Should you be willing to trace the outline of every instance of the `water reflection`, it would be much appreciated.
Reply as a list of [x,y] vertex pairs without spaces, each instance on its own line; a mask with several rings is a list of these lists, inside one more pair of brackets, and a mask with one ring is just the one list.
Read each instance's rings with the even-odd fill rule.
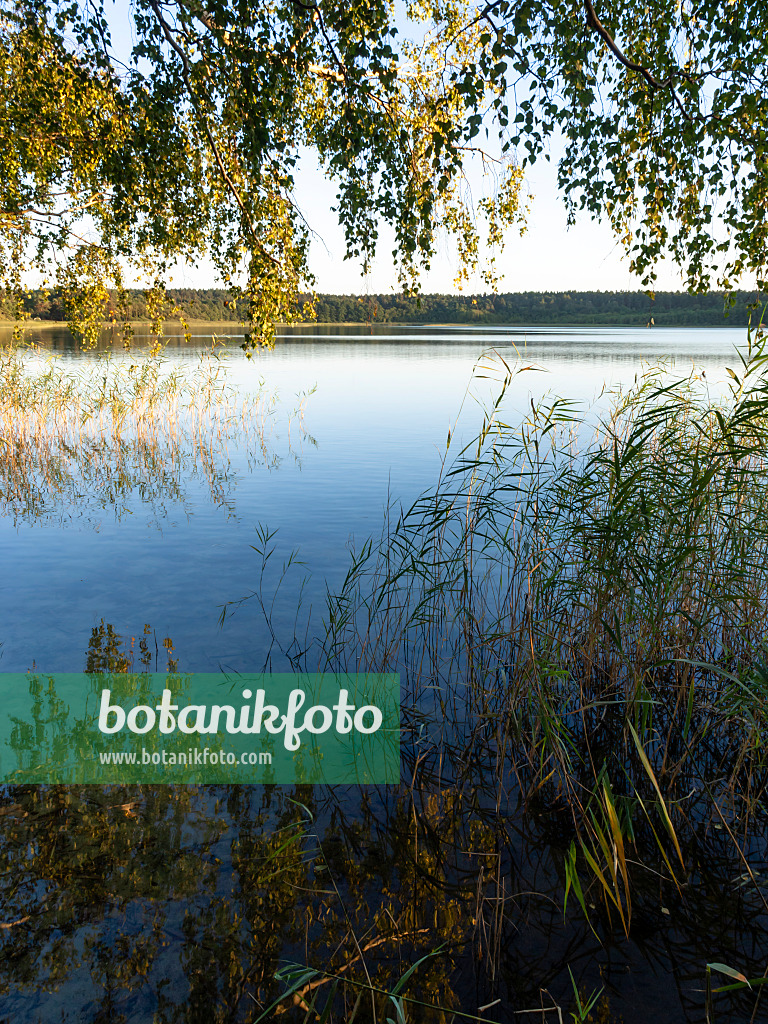
[[[555,1020],[576,1009],[569,968],[583,997],[605,986],[595,1022],[703,1022],[706,963],[717,959],[759,977],[768,958],[768,918],[763,901],[767,828],[761,816],[743,851],[759,885],[745,884],[746,866],[722,829],[701,827],[684,852],[690,872],[680,891],[648,868],[633,867],[633,918],[628,938],[593,890],[590,911],[599,942],[571,894],[564,913],[564,863],[575,829],[553,780],[536,793],[518,785],[527,763],[499,775],[494,729],[486,722],[427,752],[419,736],[424,706],[410,709],[411,732],[405,735],[401,786],[386,789],[270,787],[15,787],[0,792],[0,1015],[18,1021],[302,1021],[327,1015],[326,1022],[383,1021],[397,1014],[388,996],[414,962],[426,957],[401,991],[409,1022],[467,1019],[423,1004],[436,1004],[486,1021]],[[65,552],[56,530],[13,533],[6,548],[5,669],[26,667],[34,657],[52,668],[82,668],[93,672],[260,664],[270,642],[253,615],[237,615],[219,632],[217,606],[252,587],[259,574],[252,529],[224,531],[204,510],[220,501],[235,514],[234,489],[248,467],[234,437],[212,443],[219,461],[208,463],[182,424],[175,433],[125,431],[103,430],[121,472],[112,475],[96,435],[72,435],[71,453],[52,448],[43,469],[20,448],[21,476],[4,478],[0,490],[22,496],[17,522],[67,523],[79,508],[94,522],[108,510],[124,517],[113,543],[67,534]],[[376,534],[393,466],[392,495],[407,500],[430,485],[474,360],[491,339],[508,356],[525,333],[390,331],[355,340],[360,331],[327,329],[350,340],[342,344],[296,337],[268,358],[290,387],[321,378],[321,407],[312,414],[327,444],[299,483],[289,472],[243,484],[253,516],[287,531],[286,550],[302,545],[321,584],[348,571],[347,537]],[[614,368],[631,378],[641,356],[666,345],[662,332],[529,332],[529,354],[554,368],[531,383],[587,399]],[[161,519],[173,500],[196,514],[180,536],[127,532],[139,508]],[[677,354],[722,363],[731,344],[724,332],[676,332]],[[716,996],[718,1022],[767,1019],[764,1005],[739,992]],[[614,749],[624,724],[597,704],[586,722],[595,751]],[[287,960],[313,968],[287,998],[275,974]],[[234,381],[255,391],[264,361],[238,362]],[[295,623],[293,590],[274,616]],[[275,452],[273,418],[267,420],[267,453]],[[25,437],[48,444],[45,424]],[[267,459],[257,443],[247,457]],[[648,827],[637,842],[653,847]],[[529,404],[526,377],[520,403]]]
[[[210,503],[235,517],[234,493],[239,477],[261,464],[276,469],[283,458],[274,447],[278,405],[277,395],[262,383],[255,391],[240,393],[226,380],[225,365],[215,350],[199,354],[196,366],[183,368],[154,357],[93,359],[72,369],[32,351],[0,350],[0,512],[17,525],[23,521],[64,525],[72,520],[97,524],[107,511],[118,521],[140,510],[154,522],[162,520],[175,505],[191,516],[194,505],[188,493],[202,490]],[[315,443],[304,427],[306,394],[287,418],[287,456],[299,461],[303,444]],[[239,458],[234,466],[228,450],[236,446]]]
[[[0,930],[0,1011],[17,1021],[150,1021],[170,1024],[270,1020],[324,1020],[335,1023],[383,1021],[393,1013],[390,995],[414,962],[422,961],[400,990],[409,1022],[518,1021],[520,1012],[544,1007],[540,1020],[555,1020],[575,1007],[569,967],[582,996],[604,988],[593,1022],[703,1021],[704,966],[716,948],[719,958],[758,971],[768,951],[765,909],[749,886],[735,889],[727,883],[741,868],[731,844],[714,835],[695,855],[700,872],[682,892],[647,873],[635,893],[636,912],[629,938],[595,905],[593,922],[601,942],[572,904],[563,911],[563,863],[572,828],[553,802],[528,800],[523,815],[522,795],[507,778],[501,787],[480,743],[445,749],[442,768],[424,758],[415,724],[405,746],[401,786],[384,788],[322,787],[24,786],[7,788],[0,798],[0,886],[3,914]],[[150,624],[125,638],[103,619],[88,641],[84,667],[90,672],[179,667],[172,638],[156,638]],[[720,1020],[746,1019],[753,1007],[737,995],[719,997]],[[287,961],[310,967],[289,985],[275,977]]]

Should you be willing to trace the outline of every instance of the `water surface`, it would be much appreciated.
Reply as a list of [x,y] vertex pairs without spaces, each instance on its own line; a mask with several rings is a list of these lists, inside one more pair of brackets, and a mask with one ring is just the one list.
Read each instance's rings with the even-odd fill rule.
[[[272,977],[281,957],[356,973],[360,950],[382,985],[400,977],[411,959],[441,950],[419,973],[419,997],[471,1010],[491,1003],[481,1019],[511,1021],[538,1006],[573,1006],[569,967],[583,996],[604,985],[608,1006],[600,1021],[703,1022],[704,966],[709,959],[740,965],[761,956],[766,934],[765,911],[754,891],[730,886],[741,867],[715,834],[705,883],[676,894],[653,877],[639,893],[631,938],[606,929],[599,944],[572,898],[564,913],[562,867],[570,837],[568,821],[548,807],[528,820],[514,804],[500,818],[493,793],[436,783],[412,793],[407,782],[416,770],[412,750],[404,758],[404,785],[371,792],[339,787],[331,792],[269,787],[8,790],[0,803],[4,930],[0,931],[0,1015],[16,1021],[254,1021],[275,993]],[[285,667],[256,599],[221,610],[258,589],[264,530],[274,531],[265,592],[270,603],[281,564],[295,549],[302,564],[292,567],[271,608],[278,638],[292,635],[301,580],[303,607],[319,629],[326,591],[339,586],[350,563],[350,550],[379,535],[388,506],[409,504],[436,482],[452,435],[449,458],[471,441],[499,387],[500,359],[519,368],[500,415],[512,425],[549,392],[604,411],[606,389],[631,382],[651,362],[670,359],[680,377],[694,367],[716,386],[745,338],[743,330],[422,328],[298,328],[280,333],[275,350],[244,358],[234,329],[216,325],[227,338],[228,380],[243,393],[279,394],[261,438],[251,432],[231,439],[209,464],[180,459],[174,488],[158,489],[127,478],[108,490],[65,491],[31,512],[0,517],[0,670],[74,672],[120,651],[162,672],[169,649],[183,671],[254,670]],[[213,328],[197,325],[190,348],[172,338],[166,358],[191,369],[209,343]],[[74,371],[95,357],[76,353],[64,332],[40,331],[44,345]],[[451,1019],[430,1011],[413,1011],[413,1021]],[[295,824],[307,810],[314,820],[304,836]],[[296,1009],[278,1019],[303,1020]]]
[[[712,382],[723,378],[746,334],[740,329],[570,329],[301,327],[280,333],[276,348],[247,360],[237,346],[240,339],[228,325],[216,327],[228,340],[229,379],[241,389],[256,391],[262,380],[280,396],[271,419],[265,457],[252,437],[229,445],[219,468],[226,480],[217,497],[200,473],[184,481],[183,495],[147,503],[134,492],[106,504],[88,494],[43,516],[0,520],[4,571],[1,582],[0,669],[11,672],[37,668],[60,671],[82,671],[84,640],[102,618],[123,635],[136,636],[150,622],[158,636],[172,637],[183,668],[201,671],[261,668],[267,637],[255,607],[246,606],[219,627],[221,607],[250,593],[256,585],[260,561],[253,549],[259,524],[277,532],[272,566],[297,549],[304,567],[291,575],[295,585],[308,573],[313,581],[305,591],[305,607],[320,615],[325,585],[338,586],[349,564],[349,546],[379,535],[388,503],[408,505],[437,480],[451,430],[451,454],[471,440],[482,421],[483,409],[498,391],[499,362],[488,380],[472,380],[477,366],[491,366],[493,350],[511,366],[532,367],[514,378],[503,413],[511,424],[547,392],[591,406],[605,388],[632,381],[647,363],[670,359],[681,376],[700,366]],[[176,339],[167,350],[168,359],[193,367],[212,330],[195,324],[191,348]],[[45,345],[75,367],[93,357],[73,352],[67,333],[40,330]],[[285,586],[282,623],[287,627],[296,598]],[[295,412],[304,401],[304,434]]]

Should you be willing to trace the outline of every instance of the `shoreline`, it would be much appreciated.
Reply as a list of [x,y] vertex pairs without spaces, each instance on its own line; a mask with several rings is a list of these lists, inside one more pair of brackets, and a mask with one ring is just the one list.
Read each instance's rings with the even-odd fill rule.
[[[532,330],[607,329],[667,330],[680,329],[694,330],[747,329],[743,324],[656,324],[652,327],[641,323],[613,322],[525,323],[509,323],[493,322],[483,323],[464,321],[455,322],[391,321],[357,322],[307,321],[299,323],[277,323],[275,328],[286,329],[328,327],[339,329],[346,328],[414,328],[431,329],[468,328],[474,331],[485,329]],[[13,330],[19,327],[25,330],[70,329],[67,321],[38,320],[18,321],[0,320],[0,330]],[[246,333],[246,327],[239,321],[189,319],[189,326],[209,326],[239,328],[241,333]],[[147,320],[127,321],[132,328],[151,327],[151,322]],[[178,320],[162,320],[163,327],[182,328]],[[119,329],[120,325],[106,322],[102,324],[102,330]]]

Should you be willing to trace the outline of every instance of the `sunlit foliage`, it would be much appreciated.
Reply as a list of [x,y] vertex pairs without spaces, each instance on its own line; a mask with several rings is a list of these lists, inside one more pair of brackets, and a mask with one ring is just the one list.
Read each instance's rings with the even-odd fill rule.
[[142,276],[161,302],[166,271],[175,261],[211,256],[225,285],[245,281],[236,308],[251,329],[247,344],[271,341],[274,323],[313,314],[299,298],[313,284],[308,259],[310,232],[303,216],[312,199],[296,193],[299,160],[316,159],[338,184],[336,211],[346,234],[347,254],[369,267],[383,222],[393,229],[401,284],[412,290],[437,251],[438,229],[455,235],[461,280],[479,268],[490,286],[496,281],[493,259],[509,224],[521,225],[526,211],[525,166],[548,152],[553,138],[566,141],[557,176],[570,210],[608,217],[642,278],[651,287],[659,255],[670,251],[695,289],[717,282],[727,290],[745,273],[763,279],[766,235],[765,10],[759,2],[639,5],[632,0],[546,4],[425,0],[396,9],[390,0],[306,3],[290,0],[265,5],[227,0],[138,0],[130,6],[132,41],[109,25],[105,6],[52,0],[3,0],[0,10],[0,277],[22,302],[25,271],[33,267],[63,291],[68,315],[81,338],[90,340],[108,288],[116,289],[119,320],[125,275]]

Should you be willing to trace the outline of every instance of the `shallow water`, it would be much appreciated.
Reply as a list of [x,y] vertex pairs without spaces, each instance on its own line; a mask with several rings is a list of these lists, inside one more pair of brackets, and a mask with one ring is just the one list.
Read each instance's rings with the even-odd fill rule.
[[[134,489],[111,500],[81,492],[77,501],[51,501],[46,515],[0,519],[0,540],[4,569],[0,586],[0,669],[82,671],[85,642],[102,618],[124,636],[138,636],[149,622],[159,637],[172,637],[182,668],[201,671],[262,668],[267,634],[251,602],[218,626],[222,605],[248,595],[255,588],[260,561],[252,549],[259,524],[277,531],[272,567],[297,549],[304,567],[294,569],[276,605],[276,616],[288,630],[301,577],[311,575],[304,606],[320,616],[325,585],[339,586],[349,563],[349,546],[381,533],[386,505],[399,502],[406,507],[437,480],[450,429],[452,454],[472,439],[482,421],[482,408],[498,391],[499,362],[488,380],[472,379],[475,367],[492,365],[483,355],[493,349],[512,366],[537,367],[517,375],[502,413],[513,424],[547,391],[590,407],[606,387],[630,383],[646,362],[674,358],[676,372],[685,376],[693,364],[705,369],[708,380],[721,380],[746,332],[728,329],[580,330],[430,328],[333,328],[297,328],[280,335],[276,349],[246,360],[233,335],[228,351],[229,378],[241,389],[256,391],[261,378],[280,395],[268,434],[266,458],[252,437],[247,444],[230,443],[218,467],[223,479],[214,496],[204,474],[183,477],[183,496],[145,500]],[[204,325],[195,325],[192,349],[171,343],[168,357],[192,368],[211,335]],[[65,332],[40,331],[42,342],[74,367],[90,357],[73,353]],[[311,387],[317,390],[304,400],[304,434],[295,411]]]
[[[409,792],[414,746],[405,742],[403,786],[373,790],[271,787],[6,789],[0,804],[0,857],[5,928],[0,932],[0,1017],[23,1021],[255,1021],[276,993],[271,978],[281,957],[335,970],[359,968],[361,948],[373,977],[390,986],[415,958],[440,950],[421,970],[417,997],[470,1011],[492,1003],[479,1019],[508,1022],[537,1007],[574,1007],[569,966],[584,997],[604,985],[609,1007],[601,1021],[703,1022],[705,965],[711,959],[762,972],[767,919],[757,893],[730,884],[743,868],[718,833],[691,861],[708,867],[703,882],[680,894],[650,875],[639,887],[631,938],[600,925],[600,946],[572,898],[564,914],[561,865],[572,833],[557,808],[541,808],[530,819],[519,814],[513,790],[500,819],[493,787],[454,788],[443,779]],[[87,655],[103,655],[109,640],[102,623],[163,671],[167,637],[182,671],[284,667],[254,599],[219,620],[223,605],[249,595],[259,584],[258,528],[277,530],[266,591],[280,575],[272,570],[297,547],[302,564],[291,569],[271,615],[279,634],[291,637],[300,580],[310,577],[302,598],[318,622],[326,589],[338,587],[349,564],[349,547],[379,534],[388,504],[408,505],[437,480],[451,429],[451,456],[472,439],[499,384],[498,360],[488,380],[472,372],[489,350],[530,369],[515,377],[501,413],[512,424],[547,392],[605,410],[604,388],[631,382],[647,360],[673,359],[679,377],[696,365],[715,387],[745,336],[741,330],[540,330],[331,327],[285,331],[274,351],[245,360],[233,335],[228,351],[229,379],[243,392],[277,388],[279,397],[261,448],[253,436],[216,454],[215,477],[182,460],[173,496],[127,484],[122,491],[54,495],[42,511],[0,518],[0,670],[83,671]],[[198,325],[192,349],[170,344],[169,359],[192,368],[211,334]],[[40,332],[47,346],[74,369],[92,357],[73,354],[64,333]],[[723,1008],[722,1021],[748,1020],[750,1014],[736,998]],[[296,843],[281,843],[309,808],[314,819]],[[450,1016],[412,1008],[412,1020],[448,1021]],[[753,837],[753,867],[765,860],[764,837]],[[555,1009],[529,1019],[557,1020]],[[278,1019],[303,1020],[296,1008]]]

